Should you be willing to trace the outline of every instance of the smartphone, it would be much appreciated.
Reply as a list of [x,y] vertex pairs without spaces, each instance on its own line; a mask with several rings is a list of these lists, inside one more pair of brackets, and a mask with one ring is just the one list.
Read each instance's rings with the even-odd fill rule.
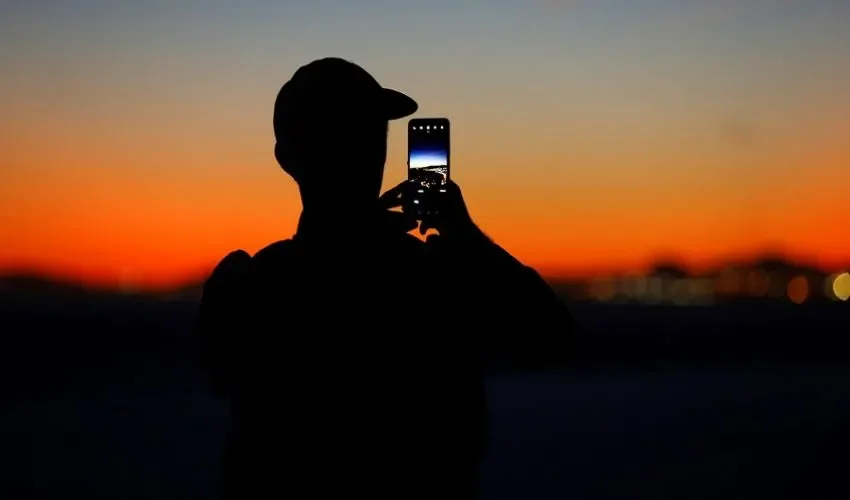
[[408,125],[408,180],[411,184],[409,197],[409,208],[418,216],[428,215],[436,211],[435,197],[446,192],[446,184],[450,178],[450,121],[446,118],[418,118],[409,120]]

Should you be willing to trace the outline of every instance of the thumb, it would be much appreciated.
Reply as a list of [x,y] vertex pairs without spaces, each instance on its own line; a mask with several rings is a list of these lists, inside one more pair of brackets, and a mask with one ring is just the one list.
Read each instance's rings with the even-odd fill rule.
[[436,234],[432,234],[426,238],[426,243],[433,246],[439,245],[442,241],[442,237],[440,235]]

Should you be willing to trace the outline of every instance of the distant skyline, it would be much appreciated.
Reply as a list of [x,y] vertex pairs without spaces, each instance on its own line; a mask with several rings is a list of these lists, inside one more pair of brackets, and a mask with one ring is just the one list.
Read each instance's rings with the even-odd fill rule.
[[409,159],[410,167],[415,169],[445,166],[447,165],[447,160],[445,152],[433,151],[422,151],[420,152],[415,152],[411,154]]
[[[728,262],[723,265],[694,274],[669,262],[641,272],[612,272],[572,279],[556,278],[550,282],[562,296],[571,300],[585,301],[654,304],[673,304],[683,306],[709,305],[739,301],[768,300],[800,304],[850,301],[850,272],[826,273],[822,270],[772,257],[750,261]],[[40,299],[93,293],[120,294],[134,294],[151,292],[166,300],[199,300],[202,294],[204,277],[199,277],[180,286],[156,289],[139,289],[129,284],[101,287],[82,286],[37,275],[19,275],[15,276],[0,276],[0,298],[5,300]],[[335,286],[346,286],[343,282]]]
[[[516,256],[550,276],[589,273],[595,270],[645,268],[667,254],[697,268],[732,256],[774,251],[830,269],[850,262],[847,197],[850,180],[850,2],[839,0],[629,0],[488,2],[486,9],[448,1],[200,2],[78,0],[74,3],[9,0],[0,5],[0,169],[0,275],[23,268],[103,283],[168,284],[201,274],[232,249],[253,251],[293,233],[300,208],[296,187],[274,163],[271,107],[278,88],[300,65],[328,54],[352,59],[374,74],[381,84],[407,92],[420,102],[419,116],[448,116],[452,121],[452,170],[480,227]],[[385,189],[406,176],[406,129],[403,121],[391,125]]]

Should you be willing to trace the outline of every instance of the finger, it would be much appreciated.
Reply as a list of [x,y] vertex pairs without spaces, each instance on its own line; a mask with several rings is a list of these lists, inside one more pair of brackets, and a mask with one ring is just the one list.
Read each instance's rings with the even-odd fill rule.
[[402,227],[403,232],[407,233],[417,228],[418,224],[418,223],[414,218],[410,217],[406,217],[402,220],[404,220],[404,224]]
[[429,235],[426,239],[426,243],[430,245],[435,245],[440,243],[441,241],[441,236],[438,234],[431,234],[433,235]]
[[[408,181],[405,180],[387,191],[380,196],[379,199],[382,203],[398,203],[401,197],[408,185]],[[398,204],[393,206],[399,206]]]
[[450,180],[447,180],[445,185],[447,192],[457,193],[461,192],[459,187],[453,180],[449,179]]
[[425,235],[432,227],[427,220],[422,220],[419,225],[419,231],[420,235]]
[[397,195],[395,196],[386,196],[382,195],[378,200],[378,208],[381,210],[389,210],[401,206],[402,202],[401,197]]
[[406,233],[416,228],[418,224],[416,220],[412,217],[399,212],[387,212],[387,220],[392,230],[397,230]]
[[403,199],[399,197],[394,199],[389,199],[379,200],[379,210],[389,211],[396,208],[403,207]]
[[445,210],[456,210],[461,209],[465,206],[462,193],[460,187],[451,180],[446,183],[446,191],[441,199],[442,207]]

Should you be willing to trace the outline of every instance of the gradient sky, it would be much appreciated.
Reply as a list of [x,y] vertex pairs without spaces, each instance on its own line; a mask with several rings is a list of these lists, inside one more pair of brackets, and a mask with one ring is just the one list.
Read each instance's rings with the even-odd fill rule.
[[[332,1],[4,0],[0,9],[0,271],[31,269],[108,283],[167,284],[204,271],[235,247],[253,251],[292,234],[301,205],[294,185],[274,163],[271,112],[276,91],[300,64],[329,54],[354,59],[386,85],[408,92],[420,102],[420,116],[449,116],[453,123],[452,170],[479,225],[518,258],[550,275],[644,266],[660,255],[678,255],[693,266],[769,247],[831,267],[850,260],[850,3],[845,0],[548,0],[468,2],[444,1]],[[393,125],[385,188],[405,177],[406,129],[401,121]]]

